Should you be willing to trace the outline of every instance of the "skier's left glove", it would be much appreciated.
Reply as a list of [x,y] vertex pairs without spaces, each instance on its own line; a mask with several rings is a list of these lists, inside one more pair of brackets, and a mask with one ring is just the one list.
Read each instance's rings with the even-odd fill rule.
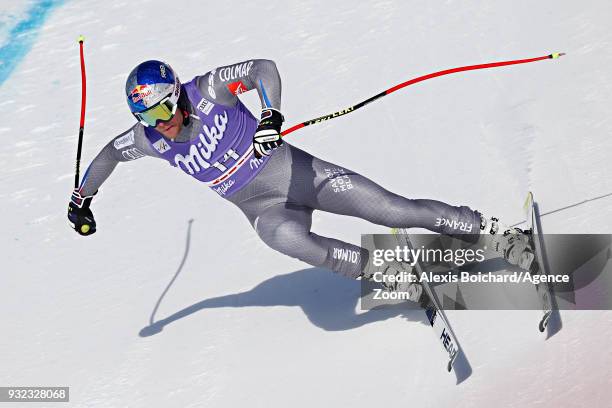
[[253,138],[253,145],[255,152],[255,157],[259,159],[263,156],[269,156],[272,150],[282,145],[283,141],[280,134],[280,131],[284,118],[280,111],[272,108],[264,108],[261,113],[261,120]]
[[68,214],[67,214],[70,226],[79,234],[85,236],[90,235],[96,232],[96,223],[92,212],[89,207],[92,200],[97,191],[92,195],[83,197],[76,188],[72,194],[68,207]]

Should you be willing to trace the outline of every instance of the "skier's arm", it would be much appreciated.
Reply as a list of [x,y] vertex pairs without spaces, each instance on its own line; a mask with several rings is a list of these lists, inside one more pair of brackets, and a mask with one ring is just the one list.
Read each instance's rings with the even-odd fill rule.
[[256,59],[218,68],[202,76],[197,78],[197,85],[203,96],[213,102],[228,106],[234,106],[238,100],[237,95],[250,90],[256,89],[260,98],[262,109],[260,117],[261,121],[253,138],[253,144],[256,159],[270,154],[272,150],[280,146],[283,142],[281,138],[280,131],[284,119],[280,111],[281,99],[281,80],[275,63],[270,60]]
[[144,135],[144,129],[142,125],[136,124],[130,129],[112,139],[98,154],[89,166],[83,178],[79,191],[82,196],[90,196],[94,194],[114,170],[118,163],[122,162],[135,160],[147,156],[151,156],[158,157]]
[[93,160],[86,172],[79,188],[73,191],[68,207],[68,217],[70,225],[81,235],[90,235],[96,232],[96,222],[89,207],[94,196],[101,185],[108,178],[119,162],[135,160],[145,156],[151,156],[158,157],[145,137],[142,125],[138,124],[127,131],[117,136],[106,145]]
[[264,59],[253,59],[230,65],[219,67],[197,78],[196,82],[201,93],[204,97],[215,103],[227,106],[235,106],[238,100],[237,95],[250,90],[257,90],[263,108],[272,108],[280,111],[281,105],[281,79],[276,65],[273,61]]

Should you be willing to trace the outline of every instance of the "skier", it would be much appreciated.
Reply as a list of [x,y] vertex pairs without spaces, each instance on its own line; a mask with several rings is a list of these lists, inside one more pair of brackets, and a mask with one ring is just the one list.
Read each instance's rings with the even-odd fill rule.
[[[418,227],[475,243],[481,234],[491,235],[500,254],[512,264],[529,261],[533,258],[522,230],[506,227],[495,218],[487,217],[465,206],[454,206],[429,199],[409,199],[387,191],[364,176],[338,165],[324,161],[283,141],[280,132],[284,119],[281,113],[281,80],[275,63],[269,60],[255,59],[214,69],[183,84],[168,64],[153,60],[140,63],[128,76],[125,89],[128,105],[138,123],[114,138],[100,151],[88,168],[78,189],[73,190],[68,210],[69,223],[80,235],[92,235],[97,229],[90,205],[94,196],[119,162],[132,161],[148,156],[166,160],[173,166],[211,187],[214,191],[240,208],[261,239],[271,248],[315,266],[327,268],[351,278],[370,278],[372,274],[371,258],[366,249],[331,238],[320,236],[310,231],[313,209],[358,217],[380,225],[403,228]],[[262,106],[259,122],[242,103],[237,94],[256,89]],[[410,291],[412,300],[418,300],[422,291],[420,285],[411,283],[407,287],[390,289]],[[394,274],[399,272],[392,268],[385,273]]]

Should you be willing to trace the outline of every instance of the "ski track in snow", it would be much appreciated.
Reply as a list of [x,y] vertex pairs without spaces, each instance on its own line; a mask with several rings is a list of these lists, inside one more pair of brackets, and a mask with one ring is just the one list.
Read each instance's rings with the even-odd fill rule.
[[[471,206],[514,223],[522,220],[522,201],[527,190],[533,190],[540,205],[544,232],[611,233],[612,197],[608,196],[556,212],[560,208],[612,192],[609,107],[612,103],[610,6],[605,2],[429,2],[380,0],[369,2],[267,2],[203,4],[189,0],[174,8],[160,1],[18,2],[0,5],[0,47],[5,47],[34,5],[46,8],[18,48],[10,48],[11,70],[2,78],[0,176],[3,264],[0,276],[0,309],[5,315],[0,343],[0,385],[70,385],[72,407],[139,406],[179,407],[294,406],[550,407],[603,406],[612,396],[608,339],[612,333],[612,315],[609,311],[561,312],[563,330],[546,342],[536,329],[539,311],[449,311],[450,320],[473,368],[473,375],[458,387],[446,372],[434,338],[418,310],[399,313],[357,311],[358,285],[275,252],[261,242],[238,209],[158,160],[146,159],[118,166],[92,205],[100,231],[90,238],[79,237],[66,226],[65,211],[72,186],[80,104],[80,75],[76,37],[84,34],[88,84],[87,115],[81,172],[104,144],[133,123],[123,98],[124,79],[135,64],[154,57],[170,62],[184,81],[215,67],[257,57],[275,59],[283,79],[283,112],[289,125],[349,106],[409,78],[450,67],[566,51],[563,59],[442,77],[402,90],[347,116],[299,130],[288,141],[323,158],[366,175],[392,191],[414,198],[427,197]],[[361,233],[384,232],[388,229],[346,217],[315,213],[313,232],[358,243]],[[193,222],[185,263],[156,312],[157,325],[149,326],[150,313],[183,259],[190,218]],[[147,328],[162,330],[144,337]]]

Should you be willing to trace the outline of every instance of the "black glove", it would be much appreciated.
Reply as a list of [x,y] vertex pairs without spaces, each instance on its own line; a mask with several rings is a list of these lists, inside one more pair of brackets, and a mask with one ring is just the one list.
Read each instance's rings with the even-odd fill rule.
[[284,118],[280,111],[272,108],[264,108],[261,113],[261,120],[253,138],[253,145],[255,152],[255,157],[259,159],[263,156],[268,156],[272,150],[282,145],[283,141],[280,134],[280,131]]
[[93,197],[97,192],[90,196],[83,197],[76,188],[72,194],[68,209],[68,218],[70,226],[81,235],[85,236],[90,235],[96,232],[96,223],[89,207]]

